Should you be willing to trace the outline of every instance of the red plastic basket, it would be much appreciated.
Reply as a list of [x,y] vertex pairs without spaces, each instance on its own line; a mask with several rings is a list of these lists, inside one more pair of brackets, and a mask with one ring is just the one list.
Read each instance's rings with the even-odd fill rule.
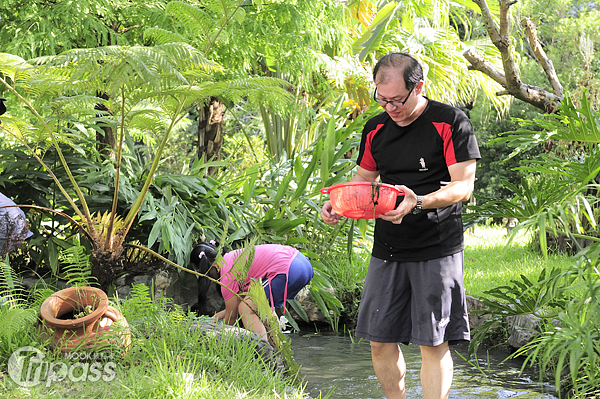
[[320,191],[325,194],[329,194],[332,208],[336,213],[349,218],[358,219],[371,219],[376,218],[389,211],[395,209],[398,196],[403,196],[404,192],[392,185],[383,183],[359,182],[346,182],[323,188]]

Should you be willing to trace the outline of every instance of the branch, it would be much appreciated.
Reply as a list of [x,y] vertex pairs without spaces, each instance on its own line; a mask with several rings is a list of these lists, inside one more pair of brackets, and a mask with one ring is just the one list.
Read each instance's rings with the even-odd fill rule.
[[83,224],[78,222],[70,216],[60,211],[45,207],[41,206],[33,205],[5,205],[0,208],[14,207],[23,208],[30,208],[47,211],[64,217],[77,226],[78,229],[93,243],[95,243],[94,238],[90,233],[84,226]]
[[526,37],[528,38],[529,43],[538,62],[542,67],[553,89],[553,92],[559,97],[563,98],[563,88],[557,77],[552,61],[547,57],[545,52],[542,47],[537,35],[537,29],[533,22],[528,18],[524,18],[521,22],[521,24],[525,30]]
[[479,71],[489,76],[506,89],[498,92],[497,96],[509,94],[542,110],[549,113],[555,111],[563,98],[562,89],[551,62],[546,56],[541,47],[537,38],[535,27],[531,21],[523,22],[529,41],[555,92],[551,93],[542,88],[524,83],[521,81],[516,62],[513,57],[513,49],[510,28],[509,10],[511,6],[515,4],[518,0],[499,0],[500,9],[499,22],[499,28],[496,24],[485,0],[472,0],[479,6],[490,39],[501,55],[503,71],[500,71],[485,61],[483,57],[477,54],[472,50],[468,50],[462,54],[471,64],[467,69]]
[[463,53],[463,56],[472,64],[468,66],[468,70],[474,70],[479,71],[490,77],[495,81],[504,87],[507,87],[506,78],[504,72],[496,68],[492,65],[486,62],[484,58],[477,53],[472,50],[473,49],[469,49]]
[[497,27],[494,21],[491,13],[487,4],[486,0],[473,0],[479,7],[481,11],[488,34],[492,42],[496,45],[501,42],[501,38]]
[[121,34],[126,32],[132,29],[136,29],[140,27],[140,25],[135,25],[128,27],[117,30],[117,33]]
[[516,2],[514,1],[500,0],[500,33],[502,40],[502,46],[500,47],[496,46],[501,53],[503,66],[507,80],[507,88],[517,90],[522,83],[513,55],[513,49],[510,28],[509,12],[510,6]]

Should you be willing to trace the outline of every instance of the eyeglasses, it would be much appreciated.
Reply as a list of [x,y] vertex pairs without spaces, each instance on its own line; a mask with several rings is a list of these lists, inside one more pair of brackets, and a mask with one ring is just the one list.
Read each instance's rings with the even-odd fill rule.
[[404,106],[406,102],[407,102],[415,87],[413,87],[409,92],[405,99],[402,101],[393,100],[389,101],[381,99],[377,97],[377,89],[375,89],[374,96],[374,100],[381,106],[385,108],[386,104],[390,104],[395,107],[399,107]]

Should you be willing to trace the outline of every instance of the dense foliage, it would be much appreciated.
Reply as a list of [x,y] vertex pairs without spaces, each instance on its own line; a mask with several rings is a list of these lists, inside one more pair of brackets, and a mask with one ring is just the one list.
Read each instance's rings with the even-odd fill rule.
[[[568,274],[545,270],[536,282],[516,278],[512,285],[491,291],[503,304],[491,307],[499,317],[511,312],[554,316],[562,322],[562,329],[551,326],[531,346],[530,358],[552,368],[552,359],[562,360],[553,370],[558,379],[566,362],[585,364],[583,372],[570,367],[570,387],[583,397],[600,379],[593,318],[577,317],[596,313],[598,247],[598,177],[600,173],[596,65],[593,61],[598,11],[593,3],[562,0],[540,10],[538,2],[525,2],[520,12],[534,12],[540,36],[568,93],[558,114],[546,117],[533,116],[527,107],[512,107],[513,120],[506,119],[509,97],[494,95],[501,88],[487,76],[469,70],[461,54],[469,47],[476,47],[498,66],[498,53],[485,35],[473,1],[234,1],[5,1],[0,4],[0,93],[9,107],[0,124],[0,190],[25,206],[35,236],[8,260],[14,268],[65,277],[60,254],[70,247],[86,245],[101,286],[109,287],[114,276],[127,270],[128,245],[140,245],[178,265],[184,265],[193,241],[218,238],[234,248],[247,240],[295,245],[312,258],[316,271],[310,293],[335,328],[343,307],[354,305],[344,294],[360,286],[361,273],[352,271],[352,247],[368,244],[372,222],[347,221],[335,227],[325,225],[319,217],[323,188],[344,180],[352,173],[363,121],[381,110],[371,101],[369,72],[375,59],[390,51],[411,51],[427,68],[427,97],[470,108],[482,150],[473,217],[477,220],[518,218],[518,228],[534,231],[543,254],[557,242],[564,242],[582,259]],[[243,136],[226,134],[219,140],[228,140],[222,158],[209,160],[200,156],[200,131],[205,121],[243,132]],[[534,84],[544,86],[528,47],[515,38],[523,78]],[[17,323],[31,322],[31,312],[1,308]],[[223,106],[212,122],[205,119],[207,108],[217,103]],[[589,332],[586,339],[576,339],[582,328]],[[11,326],[6,336],[17,338]],[[519,304],[522,292],[529,299]]]

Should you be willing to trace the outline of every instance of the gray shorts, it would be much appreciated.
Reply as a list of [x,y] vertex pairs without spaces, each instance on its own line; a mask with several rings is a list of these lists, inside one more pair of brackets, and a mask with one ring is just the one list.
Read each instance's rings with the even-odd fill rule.
[[359,310],[356,332],[356,337],[383,343],[393,342],[410,343],[426,346],[436,346],[446,342],[470,340],[470,334],[463,278],[463,251],[453,255],[427,261],[413,262],[392,262],[372,257],[369,266]]

